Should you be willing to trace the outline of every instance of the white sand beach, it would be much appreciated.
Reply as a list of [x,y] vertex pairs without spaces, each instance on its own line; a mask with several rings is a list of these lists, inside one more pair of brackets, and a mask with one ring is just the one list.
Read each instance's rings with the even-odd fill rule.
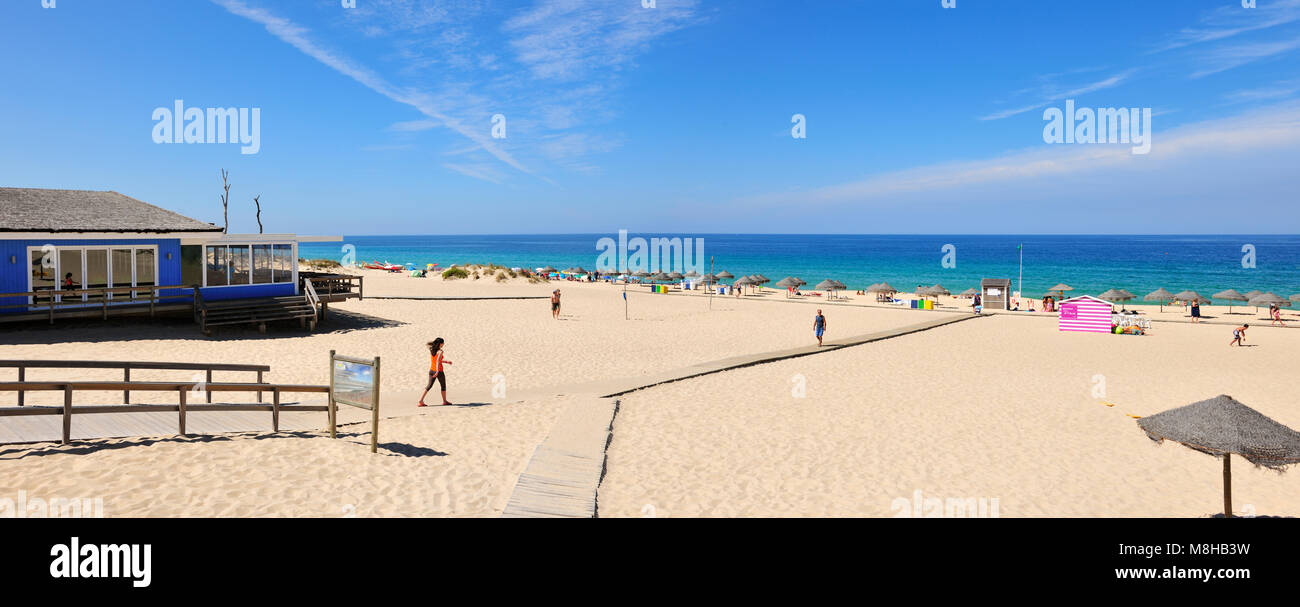
[[[848,303],[787,299],[781,290],[740,298],[683,294],[656,295],[630,287],[626,321],[621,286],[567,282],[420,279],[366,270],[366,300],[336,304],[314,334],[285,323],[264,335],[251,328],[220,329],[207,338],[189,320],[88,322],[1,328],[0,359],[162,360],[270,364],[267,382],[325,384],[328,352],[382,358],[383,422],[378,456],[369,454],[366,425],[344,426],[344,437],[331,441],[319,432],[113,439],[72,444],[0,445],[0,495],[103,497],[107,516],[496,516],[502,513],[517,478],[567,402],[611,384],[634,386],[670,371],[716,360],[815,344],[810,327],[816,307],[826,311],[831,341],[969,313],[965,302],[945,299],[947,307],[933,313],[875,304],[873,296],[852,296]],[[1251,348],[1229,349],[1230,327],[1208,323],[1257,318],[1207,309],[1204,324],[1158,323],[1149,336],[1063,334],[1046,315],[997,315],[869,344],[665,384],[623,396],[600,492],[600,516],[642,516],[647,504],[660,516],[890,516],[892,499],[911,496],[997,498],[1001,516],[1201,516],[1218,511],[1219,462],[1175,444],[1154,446],[1125,414],[1144,415],[1225,393],[1292,427],[1300,427],[1300,414],[1287,398],[1288,353],[1300,344],[1300,332],[1261,326],[1250,331]],[[1300,515],[1299,481],[1238,463],[1235,473],[1237,503],[1264,514]],[[424,343],[440,336],[447,340],[449,400],[463,406],[415,408],[430,363]],[[545,297],[556,287],[564,294],[561,320],[552,320],[546,299],[431,300],[378,297]],[[76,404],[120,403],[120,393],[85,393]],[[68,379],[68,371],[34,370],[28,379]],[[77,371],[75,379],[121,379],[112,372]],[[138,372],[132,379],[180,379],[175,372]],[[56,404],[61,394],[28,395],[31,404]],[[796,375],[806,379],[806,399],[792,396]],[[170,395],[140,395],[135,402],[169,402]],[[1105,377],[1105,398],[1092,395],[1097,375]],[[1150,316],[1178,321],[1182,309]]]

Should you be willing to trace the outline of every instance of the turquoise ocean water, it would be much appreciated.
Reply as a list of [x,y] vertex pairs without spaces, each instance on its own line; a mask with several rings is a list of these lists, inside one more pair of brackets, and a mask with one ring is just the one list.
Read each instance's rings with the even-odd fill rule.
[[[1063,282],[1076,288],[1073,294],[1097,294],[1111,288],[1124,288],[1141,296],[1162,286],[1175,293],[1189,288],[1207,296],[1224,289],[1272,291],[1284,297],[1300,292],[1300,236],[1282,235],[1061,235],[1009,236],[993,235],[807,235],[649,234],[631,233],[629,237],[704,238],[705,270],[728,271],[737,276],[760,273],[776,281],[792,274],[812,284],[831,277],[856,290],[883,280],[902,290],[938,283],[955,293],[978,285],[980,278],[1009,278],[1015,290],[1021,275],[1020,247],[1023,243],[1023,292],[1028,297],[1040,297],[1047,288]],[[617,234],[425,236],[416,235],[345,236],[343,243],[303,243],[298,256],[342,260],[345,244],[355,247],[357,261],[426,264],[494,263],[510,267],[596,267],[599,238],[617,238]]]

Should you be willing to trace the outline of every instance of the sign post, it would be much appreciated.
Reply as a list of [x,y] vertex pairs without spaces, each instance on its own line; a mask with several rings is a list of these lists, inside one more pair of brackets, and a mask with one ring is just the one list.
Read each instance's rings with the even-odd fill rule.
[[337,355],[335,351],[330,350],[330,361],[329,421],[331,438],[337,438],[337,407],[339,403],[370,410],[372,426],[371,439],[371,452],[376,454],[378,442],[380,370],[380,358],[364,359]]

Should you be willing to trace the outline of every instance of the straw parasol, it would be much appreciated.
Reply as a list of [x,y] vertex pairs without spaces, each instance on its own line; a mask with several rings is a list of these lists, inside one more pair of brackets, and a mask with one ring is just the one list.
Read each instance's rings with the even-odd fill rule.
[[718,272],[715,276],[719,279],[731,279],[736,277],[734,275],[726,271],[721,271],[723,272]]
[[979,294],[980,294],[980,290],[975,288],[970,288],[960,294],[959,297],[964,298],[970,299]]
[[837,283],[832,280],[828,279],[820,282],[814,286],[814,290],[834,290],[838,288]]
[[1259,290],[1253,290],[1243,294],[1248,300],[1258,296],[1264,294],[1264,292]]
[[897,293],[897,289],[894,288],[886,282],[883,282],[869,287],[868,292],[887,293]]
[[1232,311],[1232,301],[1249,301],[1249,298],[1235,290],[1229,289],[1211,295],[1213,299],[1229,300],[1230,314]]
[[787,277],[775,283],[774,286],[782,288],[787,290],[787,298],[789,289],[797,288],[805,283],[798,278],[791,276],[787,276]]
[[1193,302],[1210,303],[1211,300],[1200,295],[1196,292],[1191,290],[1185,290],[1175,295],[1173,299],[1176,302],[1187,302],[1189,303]]
[[1056,292],[1060,294],[1060,298],[1064,300],[1066,291],[1074,291],[1073,287],[1063,283],[1059,283],[1059,284],[1047,290],[1049,293]]
[[684,278],[684,274],[675,271],[668,274],[669,278],[672,280],[680,280]]
[[1135,298],[1131,293],[1118,289],[1110,289],[1099,295],[1099,298],[1105,300],[1115,302],[1124,302]]
[[1252,464],[1280,471],[1293,464],[1300,463],[1300,433],[1271,419],[1226,395],[1216,397],[1139,419],[1138,426],[1154,441],[1172,440],[1197,451],[1223,458],[1224,500],[1224,515],[1232,518],[1230,456],[1235,453],[1243,457]]
[[1144,298],[1145,301],[1159,301],[1161,312],[1164,304],[1173,300],[1175,295],[1162,287],[1151,293],[1147,294]]
[[551,266],[547,266],[542,269],[543,274],[544,273],[553,273],[557,272],[557,269]]
[[1271,292],[1268,292],[1249,299],[1248,304],[1256,307],[1276,305],[1281,306],[1290,306],[1290,300],[1285,299]]

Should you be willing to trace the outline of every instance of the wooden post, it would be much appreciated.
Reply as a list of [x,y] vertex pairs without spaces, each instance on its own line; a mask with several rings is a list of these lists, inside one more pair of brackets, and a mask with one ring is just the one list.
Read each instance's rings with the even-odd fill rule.
[[71,386],[65,386],[64,391],[63,424],[62,429],[62,443],[65,445],[70,444],[70,437],[73,393]]
[[333,369],[336,350],[330,350],[329,377],[328,412],[328,420],[331,438],[337,438],[336,425],[336,404],[334,400],[334,376]]
[[[18,400],[17,402],[19,407],[25,406],[25,390],[19,390],[17,396]],[[20,366],[18,369],[18,382],[25,382],[25,367]]]
[[273,390],[273,432],[279,432],[280,401],[280,392],[278,388]]
[[1233,518],[1231,499],[1231,482],[1230,453],[1225,453],[1223,459],[1224,463],[1223,470],[1223,482],[1224,508],[1225,518]]
[[372,399],[371,407],[372,413],[372,431],[371,450],[372,454],[377,452],[378,437],[379,415],[380,375],[380,357],[375,357],[373,376]]
[[188,390],[182,389],[179,394],[179,436],[186,436],[186,407]]
[[208,387],[213,381],[213,373],[212,369],[208,369],[206,373],[206,382],[204,387],[204,391],[206,394],[206,399],[207,403],[212,403],[212,392]]
[[[257,383],[263,383],[263,371],[258,370],[257,373]],[[263,400],[263,392],[259,390],[257,393],[257,402],[262,404]]]
[[[129,365],[124,367],[124,382],[131,382],[130,369]],[[129,404],[130,391],[128,390],[123,391],[124,397],[123,404]]]
[[358,277],[358,300],[363,302],[364,298],[364,277]]

